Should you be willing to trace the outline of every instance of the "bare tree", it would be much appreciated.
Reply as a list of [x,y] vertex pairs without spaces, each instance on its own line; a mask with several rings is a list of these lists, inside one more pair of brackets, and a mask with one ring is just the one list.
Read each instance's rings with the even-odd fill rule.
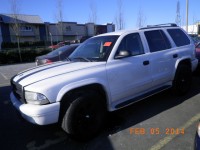
[[97,31],[96,25],[98,17],[97,16],[97,8],[96,3],[92,0],[90,0],[90,7],[89,5],[90,9],[89,20],[90,23],[94,23],[94,32],[95,36],[97,34],[96,31],[97,33],[96,29]]
[[182,13],[181,22],[181,26],[185,26],[185,18],[184,14],[185,12]]
[[63,1],[61,0],[57,0],[57,12],[56,16],[57,24],[56,26],[58,30],[58,32],[61,38],[62,41],[63,39],[63,33],[64,35],[63,31],[64,33],[63,26]]
[[179,0],[177,2],[176,14],[176,18],[175,21],[178,26],[181,26],[181,21],[180,8],[180,4]]
[[89,18],[89,22],[96,24],[98,18],[97,17],[97,7],[93,0],[91,0],[90,3],[90,11]]
[[137,23],[137,27],[140,28],[145,26],[146,22],[146,18],[144,14],[143,13],[142,9],[140,7],[138,14]]
[[14,22],[11,26],[11,27],[13,30],[16,36],[17,40],[18,50],[20,61],[21,63],[22,61],[20,46],[20,30],[21,24],[19,16],[19,8],[18,4],[19,4],[17,0],[10,0],[11,4],[11,11],[13,15],[14,21]]
[[118,30],[121,30],[125,28],[125,23],[123,11],[123,4],[122,0],[118,0],[118,4],[117,2],[118,5],[116,19],[115,17],[116,25]]

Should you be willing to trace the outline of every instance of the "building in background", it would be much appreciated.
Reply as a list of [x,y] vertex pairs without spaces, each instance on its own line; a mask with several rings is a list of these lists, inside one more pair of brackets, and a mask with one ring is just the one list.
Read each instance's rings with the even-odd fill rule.
[[19,30],[20,42],[34,42],[41,41],[45,39],[45,27],[44,23],[40,17],[36,15],[17,15],[17,22],[14,15],[10,14],[0,14],[0,23],[1,35],[0,39],[2,39],[1,43],[2,42],[13,42],[13,43],[17,42],[17,39],[14,26],[15,26],[16,22],[20,25],[19,26]]
[[18,14],[20,15],[4,14],[0,14],[0,49],[1,47],[2,42],[5,42],[10,43],[8,42],[16,43],[17,41],[17,36],[15,32],[13,27],[16,22],[16,15],[17,17],[17,22],[20,26],[20,30],[19,34],[21,43],[26,42],[38,42],[40,41],[49,42],[72,41],[79,40],[84,37],[88,37],[104,33],[111,32],[115,31],[115,25],[111,23],[110,23],[103,25],[97,25],[93,23],[79,24],[76,22],[59,22],[57,23],[43,22],[39,15],[26,15]]
[[79,40],[82,36],[86,36],[87,34],[86,30],[86,26],[83,24],[78,24],[75,22],[65,22],[51,23],[45,22],[46,30],[46,36],[48,41],[52,38],[53,41],[55,42],[62,41],[66,41]]
[[111,32],[115,31],[115,25],[111,23],[109,23],[105,25],[95,25],[94,23],[78,24],[76,23],[78,22],[63,22],[53,23],[45,22],[46,30],[47,35],[46,36],[49,41],[52,37],[52,39],[54,42],[63,41],[68,41],[79,40],[83,37],[88,36],[92,36],[109,32]]
[[[197,22],[197,23],[193,25],[189,25],[188,28],[188,34],[200,37],[200,22]],[[186,30],[186,26],[182,26],[183,29]]]

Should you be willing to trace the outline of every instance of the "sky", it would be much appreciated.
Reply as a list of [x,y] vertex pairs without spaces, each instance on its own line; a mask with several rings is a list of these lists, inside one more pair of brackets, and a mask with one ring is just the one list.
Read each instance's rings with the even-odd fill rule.
[[[125,29],[133,29],[137,28],[138,17],[139,11],[144,15],[145,25],[150,25],[166,23],[175,23],[176,14],[177,0],[122,0],[122,7],[125,25]],[[118,10],[118,0],[62,0],[62,4],[63,18],[64,21],[75,22],[83,24],[89,22],[89,18],[91,10],[91,4],[96,7],[97,17],[97,24],[104,24],[113,22],[115,24],[115,20]],[[59,0],[17,0],[18,4],[19,12],[20,14],[35,15],[39,15],[44,22],[49,22],[53,23],[57,22],[56,16],[58,9],[57,4]],[[200,4],[200,0],[189,0],[189,24],[193,24],[195,22],[200,20],[200,13],[199,8]],[[11,0],[1,0],[0,13],[12,14],[11,7]],[[186,6],[186,0],[179,0],[180,6],[181,24],[185,26]]]

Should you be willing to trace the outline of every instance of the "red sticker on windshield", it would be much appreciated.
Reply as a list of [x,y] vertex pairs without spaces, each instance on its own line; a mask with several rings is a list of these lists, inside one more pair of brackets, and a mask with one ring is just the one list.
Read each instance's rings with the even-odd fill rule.
[[109,46],[113,43],[111,42],[106,42],[105,41],[104,46]]

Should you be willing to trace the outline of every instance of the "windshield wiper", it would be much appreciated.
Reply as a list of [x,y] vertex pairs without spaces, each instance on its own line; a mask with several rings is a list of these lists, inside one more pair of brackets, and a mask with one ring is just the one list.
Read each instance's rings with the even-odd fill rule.
[[87,58],[83,57],[76,57],[72,59],[79,59],[89,62],[90,62],[92,61]]

